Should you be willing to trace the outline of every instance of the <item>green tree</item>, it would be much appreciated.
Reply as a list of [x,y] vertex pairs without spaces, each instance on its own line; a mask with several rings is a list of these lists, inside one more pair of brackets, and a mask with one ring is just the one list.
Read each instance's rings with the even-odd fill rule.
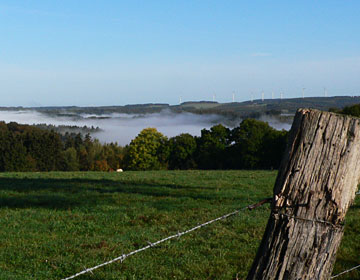
[[340,111],[341,114],[349,115],[357,117],[360,117],[360,104],[354,104],[356,105],[348,106],[344,107],[343,110]]
[[247,119],[242,121],[239,127],[234,128],[231,133],[231,139],[233,143],[232,147],[230,149],[229,155],[231,155],[231,167],[238,169],[255,169],[262,168],[264,169],[277,168],[280,162],[286,144],[287,132],[283,131],[277,131],[271,127],[270,127],[268,123],[253,119]]
[[194,156],[197,146],[195,138],[191,135],[187,133],[184,133],[169,139],[169,169],[193,169],[197,167]]
[[222,125],[221,124],[213,126],[210,130],[204,129],[201,132],[201,136],[197,139],[197,143],[196,160],[199,168],[204,169],[222,169],[225,167],[226,155],[226,150],[229,144],[230,130]]
[[53,131],[46,131],[39,129],[35,128],[31,128],[26,130],[25,135],[23,132],[22,137],[24,145],[26,148],[27,152],[36,163],[36,169],[40,171],[44,171],[61,170],[61,163],[63,162],[62,155],[63,146],[61,140],[60,135]]
[[288,131],[283,130],[279,131],[274,129],[271,129],[264,135],[263,142],[260,152],[260,157],[259,168],[264,169],[278,169],[280,165],[282,157],[286,147],[287,143],[288,135]]
[[64,171],[78,171],[79,169],[79,163],[76,149],[74,147],[70,147],[63,152],[64,166]]
[[102,147],[102,153],[103,157],[107,162],[109,166],[112,170],[115,170],[122,167],[123,162],[124,148],[117,145],[119,144],[115,143],[111,143],[109,144],[104,144]]
[[26,157],[26,150],[24,146],[19,135],[16,135],[10,132],[6,132],[4,133],[0,133],[0,171],[28,171]]
[[130,170],[153,170],[162,169],[166,167],[166,157],[164,157],[162,149],[165,144],[166,146],[167,139],[164,135],[157,131],[156,128],[146,128],[141,131],[137,136],[137,137],[132,140],[127,149],[127,152],[125,156],[125,167]]

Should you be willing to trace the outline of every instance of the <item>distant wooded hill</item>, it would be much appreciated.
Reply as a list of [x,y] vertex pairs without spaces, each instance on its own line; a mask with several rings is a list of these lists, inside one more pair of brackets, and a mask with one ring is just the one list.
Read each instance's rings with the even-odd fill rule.
[[265,114],[269,115],[294,114],[297,109],[302,107],[309,108],[313,108],[326,111],[332,108],[342,109],[344,107],[360,103],[360,96],[353,97],[347,96],[336,96],[334,97],[313,97],[285,99],[270,99],[249,101],[241,102],[223,103],[205,101],[195,102],[185,102],[179,105],[159,104],[139,104],[120,106],[77,107],[76,106],[42,107],[0,107],[0,110],[34,110],[52,115],[65,116],[79,116],[79,114],[109,114],[113,113],[140,114],[156,113],[166,109],[175,112],[189,112],[197,114],[217,114],[242,118],[251,117],[255,118]]

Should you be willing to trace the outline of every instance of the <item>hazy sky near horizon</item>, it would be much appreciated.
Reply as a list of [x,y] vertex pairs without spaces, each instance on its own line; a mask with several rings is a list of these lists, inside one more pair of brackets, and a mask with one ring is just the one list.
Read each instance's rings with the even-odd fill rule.
[[233,91],[237,101],[250,100],[252,91],[255,98],[260,98],[263,90],[266,98],[271,98],[272,90],[277,98],[282,91],[285,97],[299,97],[304,87],[306,96],[322,96],[325,86],[329,95],[360,95],[360,1],[356,0],[237,1],[186,0],[178,1],[136,1],[96,0],[30,1],[2,0],[0,4],[0,106],[97,105],[120,105],[138,103],[164,103],[177,104],[181,95],[182,101],[212,100],[214,93],[218,102],[231,102]]

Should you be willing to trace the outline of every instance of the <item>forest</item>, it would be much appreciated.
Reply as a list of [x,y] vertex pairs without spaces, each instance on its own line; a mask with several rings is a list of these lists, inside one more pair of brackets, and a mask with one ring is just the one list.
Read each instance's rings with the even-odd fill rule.
[[17,124],[13,122],[9,123],[0,122],[0,171],[76,171],[81,170],[86,171],[90,170],[97,171],[107,171],[118,168],[122,161],[123,149],[115,143],[106,144],[102,144],[97,140],[91,138],[88,133],[84,136],[80,133],[66,133],[63,135],[53,130],[43,129],[34,126]]
[[[280,131],[274,129],[265,122],[253,119],[245,119],[237,127],[230,129],[220,124],[213,126],[209,129],[203,129],[200,136],[194,136],[184,133],[174,137],[168,138],[153,128],[145,128],[125,147],[120,146],[116,143],[101,143],[87,134],[68,132],[62,134],[54,130],[44,129],[40,126],[23,125],[13,122],[8,123],[0,122],[0,171],[114,171],[120,168],[127,170],[176,170],[199,169],[209,170],[228,169],[275,169],[279,167],[283,152],[286,146],[288,132],[284,130]],[[329,109],[338,113],[360,116],[360,104],[339,109]]]
[[246,119],[237,127],[230,129],[222,125],[217,125],[201,131],[201,136],[197,137],[186,133],[168,139],[154,128],[147,128],[143,130],[133,139],[129,145],[122,147],[115,143],[102,144],[96,139],[91,138],[89,134],[83,135],[79,133],[69,133],[61,134],[55,131],[28,125],[23,125],[12,122],[7,124],[3,122],[0,123],[0,171],[113,171],[119,168],[127,170],[204,169],[270,169],[278,167],[286,142],[287,132],[274,130],[267,123],[251,119]]

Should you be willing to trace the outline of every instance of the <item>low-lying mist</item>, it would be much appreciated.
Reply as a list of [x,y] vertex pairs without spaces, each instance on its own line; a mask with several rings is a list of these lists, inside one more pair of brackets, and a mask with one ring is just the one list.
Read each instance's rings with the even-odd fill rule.
[[[148,127],[154,127],[166,136],[171,137],[184,133],[189,133],[192,135],[200,135],[202,129],[208,129],[214,125],[218,124],[222,124],[231,128],[239,125],[242,119],[230,120],[221,115],[200,115],[186,112],[176,113],[166,110],[159,113],[145,114],[117,114],[119,113],[98,115],[90,114],[85,114],[69,116],[60,116],[50,115],[33,110],[12,111],[0,111],[0,120],[7,122],[16,122],[22,124],[42,124],[78,126],[99,127],[102,131],[91,134],[91,136],[98,139],[102,142],[116,142],[120,145],[124,145],[129,144],[132,139],[136,137],[141,130]],[[278,120],[270,118],[263,118],[264,121],[268,121],[270,125],[277,129],[290,129],[290,124],[279,122]]]

